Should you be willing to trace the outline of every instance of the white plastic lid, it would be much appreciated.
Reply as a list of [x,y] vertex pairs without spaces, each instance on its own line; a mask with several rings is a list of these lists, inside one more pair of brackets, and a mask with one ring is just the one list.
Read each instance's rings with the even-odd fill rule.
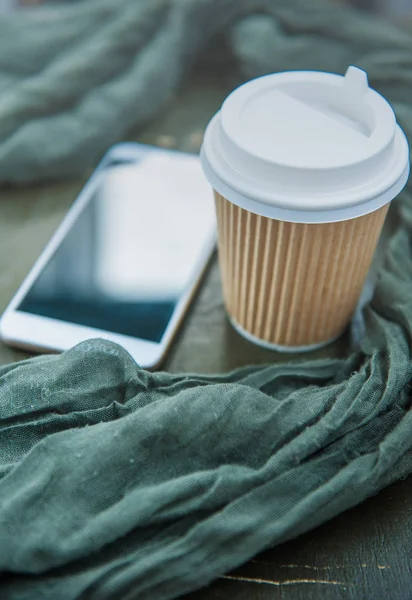
[[391,201],[403,189],[409,174],[409,151],[407,141],[397,122],[391,106],[380,94],[369,88],[366,73],[351,65],[344,76],[320,72],[287,72],[270,75],[248,82],[231,93],[208,126],[201,152],[202,164],[206,175],[215,190],[237,205],[261,215],[287,221],[313,223],[340,221],[367,214]]

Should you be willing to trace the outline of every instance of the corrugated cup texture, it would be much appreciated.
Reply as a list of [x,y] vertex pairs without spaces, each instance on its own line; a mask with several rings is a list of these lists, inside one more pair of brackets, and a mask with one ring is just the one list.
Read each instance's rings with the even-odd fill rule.
[[315,224],[293,223],[275,220],[260,216],[238,207],[215,192],[219,238],[218,243],[223,290],[226,307],[231,318],[246,331],[262,341],[275,345],[297,347],[326,343],[342,334],[349,323],[357,305],[380,235],[387,211],[388,205],[370,214],[354,219],[337,223]]

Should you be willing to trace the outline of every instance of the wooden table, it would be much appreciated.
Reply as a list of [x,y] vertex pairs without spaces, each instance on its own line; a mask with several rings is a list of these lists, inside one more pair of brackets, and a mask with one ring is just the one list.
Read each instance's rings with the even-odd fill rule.
[[[412,600],[412,478],[391,486],[375,497],[298,539],[268,551],[201,591],[186,596],[186,600],[212,600],[229,599],[252,600],[336,599],[345,598],[378,600],[382,598]],[[4,309],[84,183],[86,176],[82,180],[18,189],[4,189],[0,191],[0,310]],[[190,312],[169,354],[164,368],[171,371],[223,372],[242,365],[274,362],[290,358],[253,346],[238,335],[228,323],[223,306],[217,263],[215,258]],[[134,136],[138,141],[194,151],[198,149],[203,129],[211,116],[219,107],[231,84],[218,79],[193,78],[169,104],[159,118]],[[0,345],[0,363],[5,363],[26,358],[29,354]],[[343,340],[313,355],[339,356],[347,352],[347,340]]]

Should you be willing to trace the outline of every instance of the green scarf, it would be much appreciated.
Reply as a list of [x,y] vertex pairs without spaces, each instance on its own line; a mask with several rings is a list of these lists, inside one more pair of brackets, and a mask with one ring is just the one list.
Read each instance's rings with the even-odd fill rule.
[[[393,205],[398,227],[389,241],[374,297],[365,310],[366,331],[357,353],[345,359],[248,368],[223,376],[151,374],[140,369],[123,349],[104,341],[88,341],[59,356],[37,358],[0,368],[0,596],[8,600],[137,598],[147,600],[172,598],[206,584],[266,548],[295,537],[356,504],[412,470],[412,363],[410,359],[412,312],[412,199],[409,187]],[[38,69],[52,52],[47,45],[37,46],[27,63],[11,53],[1,59],[22,76],[0,98],[0,171],[3,178],[25,180],[77,170],[85,157],[90,160],[131,122],[126,109],[123,118],[100,133],[100,120],[114,106],[116,116],[129,106],[138,107],[137,122],[158,107],[220,25],[226,26],[228,43],[246,76],[280,68],[315,67],[339,71],[352,61],[368,69],[373,83],[393,102],[404,131],[411,132],[412,37],[382,23],[333,7],[318,4],[308,7],[306,1],[191,0],[123,2],[116,21],[111,2],[88,2],[56,12],[55,26],[48,29],[54,57],[50,67],[30,78],[24,75],[36,63]],[[123,75],[93,70],[94,91],[88,91],[88,70],[96,59],[96,46],[88,44],[90,23],[75,17],[88,11],[95,21],[92,30],[108,51],[113,52],[112,28],[122,22],[124,37],[116,61],[129,54]],[[40,16],[31,35],[33,41],[45,25]],[[74,81],[73,94],[53,83]],[[260,15],[237,19],[253,6]],[[82,127],[89,114],[96,115],[89,129]],[[157,99],[150,107],[135,98]],[[50,147],[42,143],[43,136],[54,140]],[[146,10],[146,20],[131,17]],[[69,61],[83,52],[83,62]],[[83,34],[84,45],[73,42]],[[160,78],[168,68],[171,76]]]

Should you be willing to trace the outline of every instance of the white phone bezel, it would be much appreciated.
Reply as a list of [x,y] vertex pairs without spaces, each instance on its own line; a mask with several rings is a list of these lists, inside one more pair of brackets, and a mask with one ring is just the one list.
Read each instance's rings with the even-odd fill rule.
[[51,256],[63,239],[92,195],[98,184],[105,166],[114,160],[137,160],[150,152],[176,152],[132,143],[122,143],[114,146],[108,151],[70,208],[66,215],[7,307],[0,320],[0,338],[10,344],[31,350],[54,351],[64,351],[83,341],[94,338],[102,338],[118,343],[126,349],[141,367],[150,369],[159,365],[182,319],[203,275],[216,244],[216,231],[211,231],[193,268],[193,274],[184,292],[178,302],[166,329],[159,343],[152,342],[124,335],[19,311],[17,307],[37,278]]

